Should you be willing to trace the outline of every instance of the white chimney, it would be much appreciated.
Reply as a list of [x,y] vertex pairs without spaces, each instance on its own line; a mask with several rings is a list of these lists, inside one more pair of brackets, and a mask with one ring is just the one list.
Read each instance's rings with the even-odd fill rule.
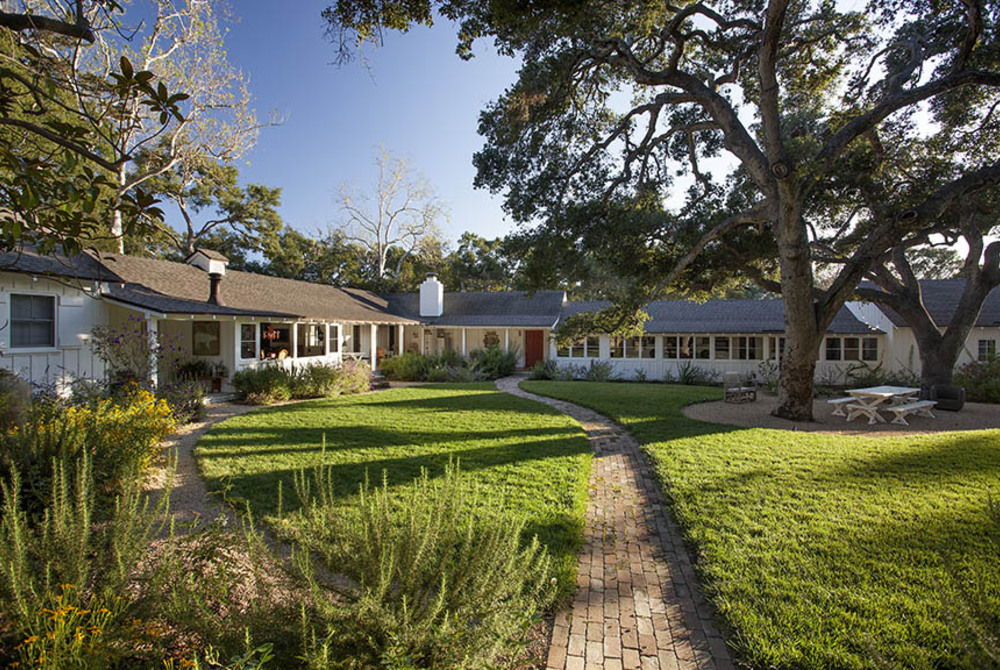
[[444,294],[443,285],[439,281],[436,274],[432,273],[428,273],[425,280],[420,286],[419,292],[420,308],[420,317],[440,317],[443,313],[443,299]]

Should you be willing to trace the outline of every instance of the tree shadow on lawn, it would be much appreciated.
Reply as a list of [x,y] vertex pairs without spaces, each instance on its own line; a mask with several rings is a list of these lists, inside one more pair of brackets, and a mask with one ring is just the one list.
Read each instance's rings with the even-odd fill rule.
[[[324,463],[336,496],[345,500],[357,494],[359,485],[367,478],[374,485],[380,484],[384,477],[390,487],[408,484],[421,475],[421,468],[426,468],[429,477],[436,478],[442,476],[450,460],[458,460],[463,473],[470,474],[489,469],[573,456],[591,452],[583,435],[571,438],[522,441],[513,444],[485,446],[346,463]],[[294,477],[297,472],[314,467],[320,463],[316,461],[291,468],[276,468],[261,472],[205,477],[212,492],[226,491],[226,497],[235,502],[247,501],[256,514],[271,514],[277,511],[278,484],[282,484],[285,511],[293,511],[299,507],[294,495]],[[204,452],[203,459],[211,460],[212,452]],[[312,448],[315,455],[319,456],[319,446]]]
[[908,446],[916,439],[923,443],[920,449],[909,447],[900,450],[892,449],[886,453],[844,464],[830,474],[855,479],[887,479],[902,478],[911,483],[916,479],[925,480],[940,480],[963,479],[970,475],[994,477],[1000,472],[1000,431],[977,431],[970,433],[955,433],[921,436],[907,441]]
[[323,435],[327,436],[325,450],[329,452],[342,452],[362,448],[409,447],[479,441],[514,441],[529,438],[582,436],[579,429],[573,426],[485,431],[459,431],[453,432],[404,430],[398,431],[370,426],[338,425],[311,427],[230,427],[224,424],[211,432],[199,442],[197,453],[198,459],[245,458],[265,455],[320,453],[323,447]]

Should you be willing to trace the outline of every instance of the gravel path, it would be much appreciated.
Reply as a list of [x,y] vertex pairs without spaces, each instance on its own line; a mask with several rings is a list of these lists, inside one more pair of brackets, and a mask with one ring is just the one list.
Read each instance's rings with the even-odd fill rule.
[[[204,481],[198,471],[193,451],[198,440],[213,426],[227,419],[260,408],[255,406],[234,404],[229,402],[220,402],[207,405],[201,421],[180,426],[177,433],[164,441],[164,453],[169,454],[176,452],[176,466],[170,500],[170,508],[177,524],[198,523],[203,519],[208,521],[227,510],[218,500],[209,497]],[[161,468],[146,484],[147,490],[162,492],[167,484],[167,468]]]
[[567,402],[542,397],[520,390],[518,377],[506,377],[495,382],[500,390],[549,405],[579,421],[589,438],[595,454],[590,480],[590,499],[587,512],[587,526],[578,575],[579,589],[570,608],[556,615],[546,667],[553,670],[686,669],[725,669],[734,667],[726,644],[715,624],[710,607],[701,596],[693,566],[651,467],[636,441],[603,415]]

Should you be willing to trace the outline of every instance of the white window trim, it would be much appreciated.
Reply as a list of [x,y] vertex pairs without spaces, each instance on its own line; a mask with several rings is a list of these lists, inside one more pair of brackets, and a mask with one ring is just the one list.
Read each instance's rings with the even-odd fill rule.
[[[25,292],[13,291],[7,294],[7,304],[8,308],[7,319],[9,326],[9,334],[6,341],[6,349],[10,351],[11,355],[32,354],[46,354],[57,353],[61,351],[59,339],[59,294],[48,291],[33,291]],[[12,310],[13,296],[26,296],[31,297],[36,296],[49,297],[53,298],[53,346],[37,346],[21,347],[13,345],[13,323]]]

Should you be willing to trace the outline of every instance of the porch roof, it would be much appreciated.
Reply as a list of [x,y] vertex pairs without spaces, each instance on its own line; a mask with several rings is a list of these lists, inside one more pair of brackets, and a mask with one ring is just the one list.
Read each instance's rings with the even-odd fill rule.
[[[770,300],[709,300],[703,303],[681,300],[653,301],[646,309],[650,317],[644,327],[646,333],[746,333],[779,334],[784,332],[783,305],[780,299]],[[842,308],[826,331],[832,334],[876,334],[882,331],[863,323],[846,308]],[[609,301],[582,301],[566,303],[561,318],[577,314],[598,311],[611,305]]]

